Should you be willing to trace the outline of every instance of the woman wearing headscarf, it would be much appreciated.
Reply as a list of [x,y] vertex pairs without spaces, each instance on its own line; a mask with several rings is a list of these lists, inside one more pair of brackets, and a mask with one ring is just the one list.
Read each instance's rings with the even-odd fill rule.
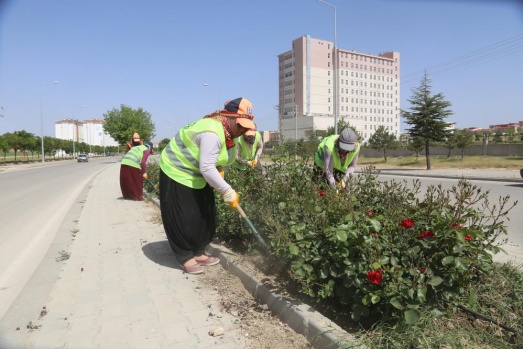
[[236,157],[234,139],[242,135],[247,131],[254,128],[252,103],[242,97],[226,102],[223,110],[219,110],[181,128],[160,155],[160,204],[163,225],[170,245],[177,259],[185,272],[192,274],[198,274],[203,272],[202,266],[209,266],[219,263],[219,259],[205,255],[205,250],[215,235],[217,217],[214,190],[220,193],[225,203],[236,209],[239,198],[234,189],[224,180],[222,168],[229,166],[234,162]]
[[235,142],[237,150],[237,157],[234,166],[240,169],[245,169],[248,167],[256,167],[263,150],[263,142],[261,138],[261,134],[256,130],[249,130],[243,135],[235,139]]
[[131,200],[144,201],[143,192],[143,179],[147,177],[146,167],[148,156],[153,152],[153,145],[150,141],[143,145],[134,146],[126,153],[121,162],[120,173],[120,185],[123,198]]

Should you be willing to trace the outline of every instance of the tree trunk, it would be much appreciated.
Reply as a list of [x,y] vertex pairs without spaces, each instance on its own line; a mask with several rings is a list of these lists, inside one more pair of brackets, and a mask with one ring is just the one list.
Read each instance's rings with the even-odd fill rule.
[[464,155],[464,149],[466,148],[462,148],[461,151],[461,161],[463,161]]
[[426,160],[427,170],[431,170],[430,153],[430,142],[431,141],[427,140],[425,142],[425,150]]
[[386,148],[383,148],[384,161],[387,162],[387,157]]

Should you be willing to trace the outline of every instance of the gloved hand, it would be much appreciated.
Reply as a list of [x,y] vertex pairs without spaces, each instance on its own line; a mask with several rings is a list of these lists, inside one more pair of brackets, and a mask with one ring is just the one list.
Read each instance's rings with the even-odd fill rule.
[[144,179],[149,179],[150,178],[148,174],[146,173],[144,173],[143,176]]
[[231,188],[229,188],[223,195],[224,202],[228,204],[229,204],[230,207],[235,208],[236,208],[238,204],[239,198],[238,194]]
[[217,169],[219,173],[222,178],[223,180],[224,178],[224,172],[222,168],[217,168]]
[[345,189],[346,185],[345,182],[341,181],[337,184],[337,188],[340,189]]
[[255,167],[257,164],[257,160],[253,160],[249,162],[249,163],[251,167]]

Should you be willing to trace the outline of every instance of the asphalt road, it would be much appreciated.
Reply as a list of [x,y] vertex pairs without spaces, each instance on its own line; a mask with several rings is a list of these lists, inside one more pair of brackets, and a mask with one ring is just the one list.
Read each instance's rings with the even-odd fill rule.
[[0,210],[0,290],[1,301],[0,306],[0,318],[3,316],[42,260],[72,204],[94,175],[120,158],[94,158],[86,163],[77,163],[76,160],[32,164],[34,165],[19,165],[7,170],[0,169],[0,190],[3,204]]

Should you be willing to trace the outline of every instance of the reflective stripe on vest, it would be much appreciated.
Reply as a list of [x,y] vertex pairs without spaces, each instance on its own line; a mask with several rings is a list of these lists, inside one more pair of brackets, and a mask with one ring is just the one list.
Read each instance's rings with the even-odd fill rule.
[[197,135],[206,132],[213,132],[218,136],[222,145],[217,161],[216,167],[224,167],[230,164],[229,155],[227,151],[223,126],[220,121],[212,119],[202,119],[183,127],[169,143],[162,153],[160,159],[160,167],[165,174],[177,182],[186,186],[196,189],[202,189],[207,183],[200,171],[200,149],[194,140]]
[[141,146],[136,146],[132,148],[126,153],[121,162],[122,165],[125,165],[141,169],[141,163],[143,156],[144,151],[148,149],[146,145],[139,145]]

